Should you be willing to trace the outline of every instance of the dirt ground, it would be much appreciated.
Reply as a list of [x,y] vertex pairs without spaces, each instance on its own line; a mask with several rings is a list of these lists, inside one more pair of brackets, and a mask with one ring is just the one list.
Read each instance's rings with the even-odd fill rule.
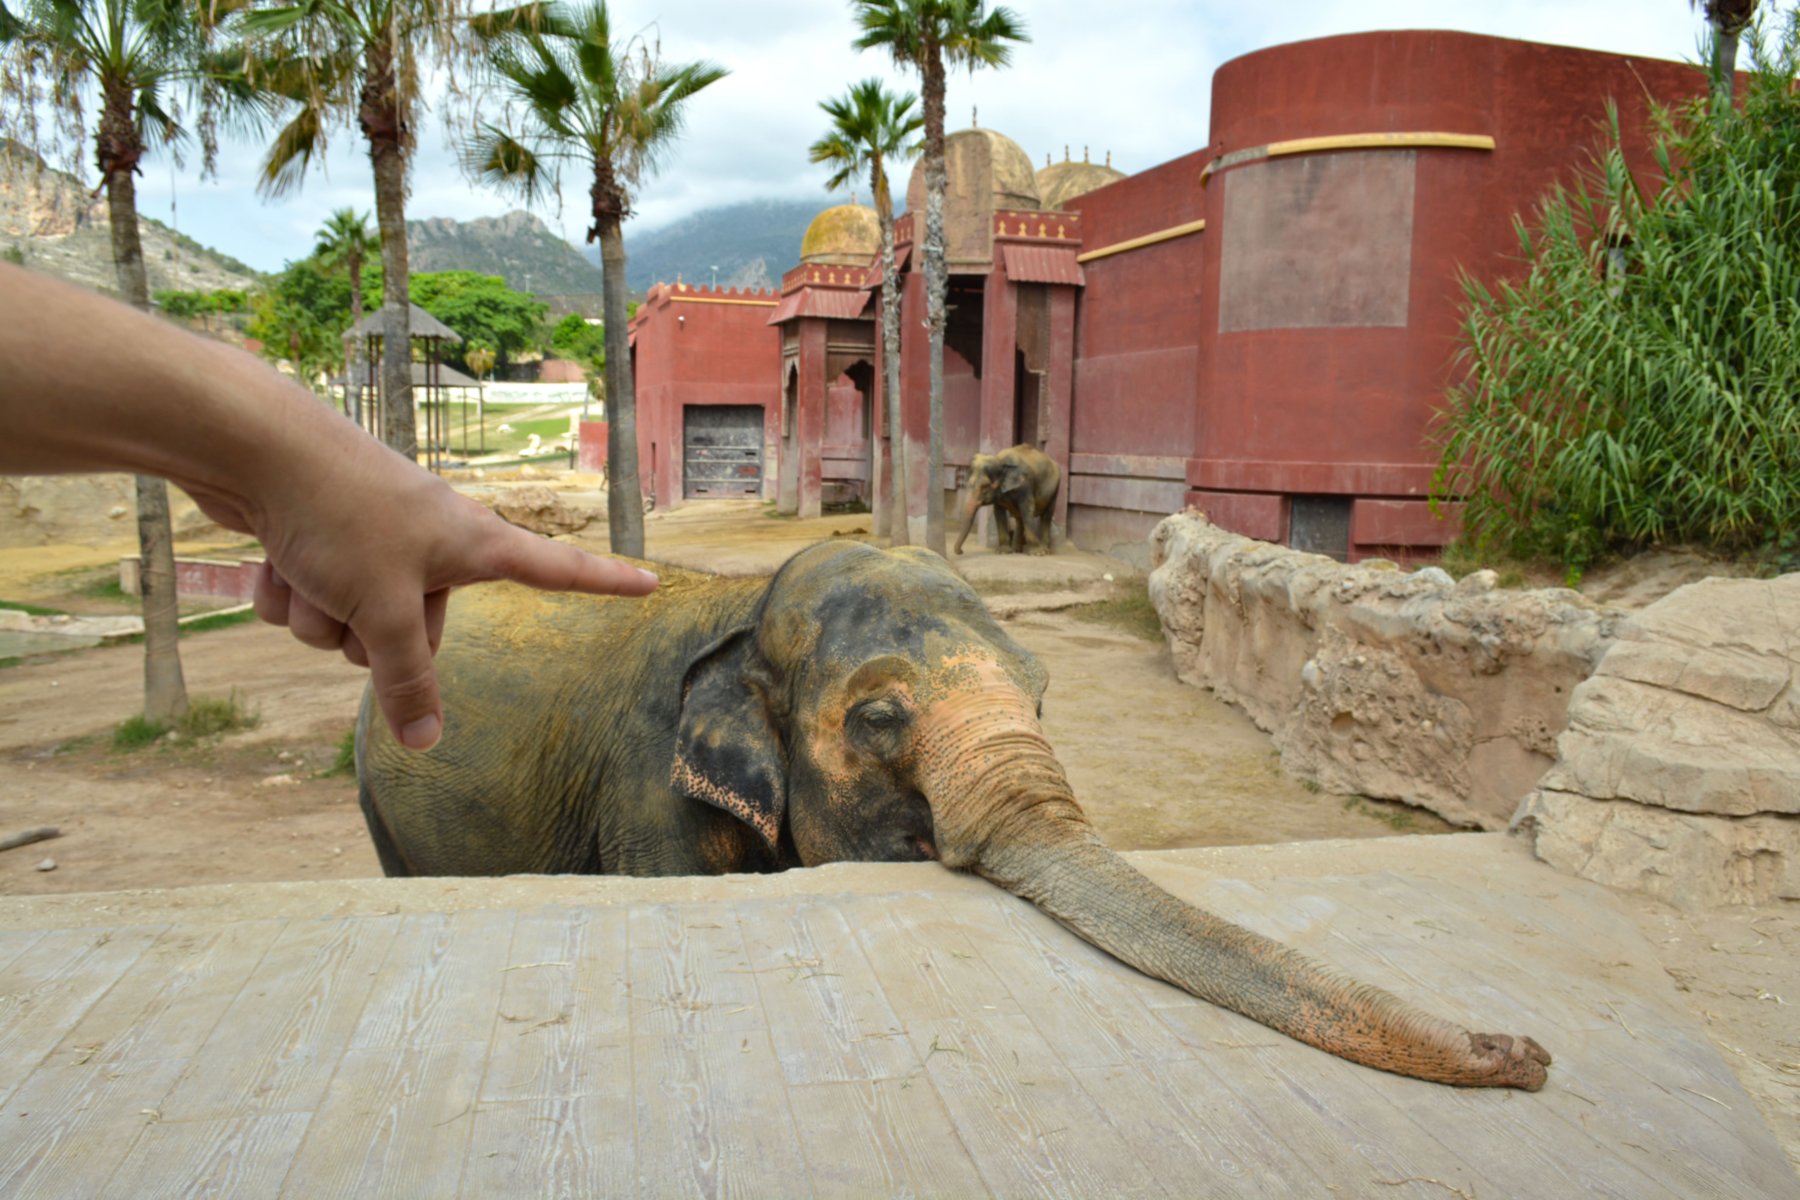
[[[0,669],[0,835],[39,825],[61,826],[63,837],[0,854],[0,893],[89,892],[205,883],[356,878],[380,874],[356,804],[354,779],[330,772],[359,702],[364,674],[335,657],[308,650],[277,629],[251,624],[196,635],[183,642],[183,662],[192,695],[235,695],[261,714],[257,728],[200,745],[159,743],[130,753],[112,750],[109,731],[141,703],[141,648],[127,645],[80,651]],[[1165,650],[1126,605],[1103,624],[1089,604],[1142,587],[1127,567],[1072,550],[1043,560],[972,551],[958,562],[1016,638],[1044,661],[1051,675],[1044,725],[1097,829],[1117,849],[1142,849],[1448,831],[1434,815],[1405,806],[1321,792],[1282,775],[1273,745],[1241,713],[1174,679]],[[1800,1022],[1787,1010],[1800,1004],[1800,915],[1795,906],[1683,915],[1638,897],[1620,897],[1800,1167]],[[770,519],[755,504],[718,504],[650,514],[646,534],[652,559],[735,574],[768,571],[794,550],[827,536],[867,536],[867,515],[808,521]],[[49,602],[80,572],[117,557],[115,546],[0,550],[0,597]],[[603,530],[569,539],[603,549]]]

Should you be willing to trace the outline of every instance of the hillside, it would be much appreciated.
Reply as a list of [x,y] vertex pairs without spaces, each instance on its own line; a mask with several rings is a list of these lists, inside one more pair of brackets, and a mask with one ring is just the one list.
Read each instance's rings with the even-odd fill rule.
[[[694,283],[712,282],[715,266],[720,286],[772,286],[798,259],[801,240],[809,223],[819,212],[841,201],[834,199],[811,200],[759,200],[708,209],[655,230],[639,234],[626,230],[627,276],[630,290],[639,294],[657,281],[673,282],[679,275]],[[588,255],[597,262],[597,248],[589,247]]]
[[601,289],[601,271],[532,213],[517,210],[499,217],[460,221],[445,217],[407,222],[410,268],[415,271],[466,270],[503,277],[511,287],[544,295],[598,293]]
[[[16,249],[26,266],[100,291],[117,292],[109,219],[104,196],[92,196],[89,188],[71,174],[36,163],[11,148],[0,146],[0,253]],[[150,290],[186,290],[245,289],[256,285],[260,276],[245,264],[205,247],[141,212],[138,220]]]

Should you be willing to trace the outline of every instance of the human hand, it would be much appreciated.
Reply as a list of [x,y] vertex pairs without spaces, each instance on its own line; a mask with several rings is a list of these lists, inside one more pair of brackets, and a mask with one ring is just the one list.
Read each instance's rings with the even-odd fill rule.
[[655,589],[656,576],[622,562],[598,557],[510,525],[345,422],[333,421],[350,434],[326,463],[316,454],[242,495],[200,487],[192,491],[199,506],[221,525],[258,536],[268,553],[254,592],[256,612],[266,622],[287,627],[299,641],[318,649],[340,650],[348,660],[371,671],[374,694],[398,743],[417,751],[434,746],[443,728],[433,657],[441,639],[449,590],[462,584],[505,579],[544,589],[637,596]]

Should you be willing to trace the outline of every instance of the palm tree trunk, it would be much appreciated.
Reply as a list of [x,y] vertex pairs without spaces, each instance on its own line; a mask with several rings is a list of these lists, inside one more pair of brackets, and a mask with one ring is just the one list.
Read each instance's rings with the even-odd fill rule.
[[347,257],[347,264],[350,275],[351,311],[350,329],[345,340],[346,415],[362,425],[362,387],[364,379],[361,349],[364,338],[357,331],[364,314],[361,272],[362,268],[362,255],[353,250]]
[[[188,708],[178,643],[179,631],[172,529],[166,483],[158,478],[140,475],[136,477],[142,610],[145,628],[145,719],[169,725]],[[132,94],[129,87],[109,83],[103,87],[103,110],[99,139],[99,158],[107,192],[115,268],[122,297],[140,310],[149,311],[150,303],[136,210],[134,174],[142,149],[131,119]]]
[[644,552],[643,495],[639,472],[634,386],[628,349],[626,263],[621,227],[621,205],[605,164],[598,164],[592,193],[594,224],[589,236],[600,241],[603,294],[605,412],[608,423],[608,515],[611,553],[642,559]]
[[924,120],[926,139],[924,166],[926,208],[923,259],[929,341],[929,431],[928,435],[925,546],[941,555],[946,552],[945,502],[943,484],[944,373],[943,367],[946,315],[947,271],[944,230],[944,198],[946,187],[945,148],[945,77],[940,48],[930,44],[923,65]]
[[1734,81],[1740,34],[1735,28],[1728,31],[1722,24],[1714,24],[1715,37],[1712,70],[1712,97],[1715,111],[1723,111],[1733,104]]
[[896,268],[894,225],[891,196],[883,174],[878,179],[875,191],[881,236],[883,284],[879,318],[883,351],[884,389],[889,439],[889,489],[891,497],[887,510],[886,532],[894,546],[909,545],[900,386],[900,282]]
[[411,365],[408,250],[404,207],[406,180],[405,130],[401,121],[391,51],[382,45],[370,47],[359,119],[368,142],[372,166],[383,267],[384,328],[381,367],[382,441],[408,459],[417,460],[418,446],[414,407],[411,392]]

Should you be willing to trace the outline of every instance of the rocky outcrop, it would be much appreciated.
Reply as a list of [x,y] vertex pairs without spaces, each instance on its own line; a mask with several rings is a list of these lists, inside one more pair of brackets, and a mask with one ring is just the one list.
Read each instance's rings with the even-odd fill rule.
[[490,504],[495,513],[508,522],[547,536],[572,533],[584,528],[601,513],[568,504],[553,489],[543,485],[527,485],[500,489],[493,497]]
[[[0,549],[67,543],[102,544],[136,540],[136,489],[132,475],[0,476]],[[186,540],[207,536],[219,530],[180,489],[171,485],[169,494],[172,523],[176,538]]]
[[1539,858],[1595,881],[1652,895],[1684,907],[1800,898],[1800,623],[1800,573],[1773,580],[1711,579],[1676,590],[1621,625],[1617,641],[1571,699],[1568,728],[1559,739],[1560,759],[1522,806],[1517,824],[1533,836]]
[[1334,790],[1395,799],[1424,806],[1455,822],[1491,829],[1504,828],[1522,800],[1552,763],[1571,692],[1598,664],[1621,617],[1565,590],[1498,591],[1493,572],[1477,572],[1458,582],[1437,567],[1406,573],[1389,564],[1348,565],[1225,532],[1194,511],[1164,519],[1154,534],[1150,588],[1179,676],[1239,706],[1275,738],[1286,772]]

